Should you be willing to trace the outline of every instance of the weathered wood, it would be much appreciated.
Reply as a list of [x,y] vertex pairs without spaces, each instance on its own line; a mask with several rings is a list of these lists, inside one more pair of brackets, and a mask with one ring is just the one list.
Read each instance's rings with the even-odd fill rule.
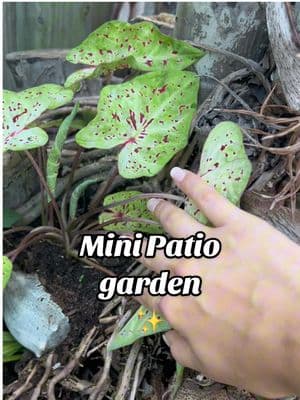
[[39,182],[35,172],[32,168],[29,161],[22,152],[8,152],[3,155],[3,193],[4,207],[11,208],[16,208],[22,204],[35,193],[39,190]]
[[[182,2],[177,4],[177,12],[174,36],[178,38],[193,41],[197,43],[203,43],[212,47],[224,49],[256,61],[260,61],[268,45],[268,40],[264,6],[260,3],[245,3],[241,2],[229,3],[203,3],[199,2],[189,3]],[[208,52],[196,65],[197,72],[201,75],[210,75],[220,79],[226,76],[230,73],[241,68],[241,64],[235,60],[224,56],[224,55]],[[217,84],[210,79],[203,77],[201,79],[201,99],[204,100]]]
[[[268,31],[273,54],[283,91],[289,106],[292,110],[299,112],[300,110],[300,44],[299,39],[300,35],[297,36],[297,20],[294,16],[294,12],[291,5],[281,2],[271,2],[266,4],[266,12]],[[299,4],[295,6],[300,10],[300,6]]]
[[244,210],[265,220],[275,227],[277,229],[287,236],[296,243],[300,244],[300,211],[296,209],[295,213],[294,220],[292,219],[291,210],[288,208],[281,205],[278,206],[272,210],[270,210],[271,203],[273,202],[273,199],[267,199],[260,196],[250,191],[246,191],[242,198],[241,205]]
[[[19,91],[28,88],[46,83],[55,83],[63,85],[67,77],[76,70],[77,70],[83,67],[81,65],[69,63],[65,58],[69,50],[65,49],[44,49],[40,50],[35,50],[16,52],[10,53],[6,55],[6,61],[11,71],[15,86],[15,90]],[[78,95],[81,96],[89,96],[98,95],[103,83],[100,78],[91,80],[86,80],[82,82],[82,87]]]
[[[10,2],[4,4],[3,10],[4,34],[4,56],[11,52],[36,49],[59,48],[72,48],[84,39],[88,34],[94,30],[104,22],[110,19],[113,3],[98,2],[94,3],[88,2],[48,2],[44,3],[38,2]],[[9,71],[4,67],[4,87],[10,89],[14,90],[15,86]]]

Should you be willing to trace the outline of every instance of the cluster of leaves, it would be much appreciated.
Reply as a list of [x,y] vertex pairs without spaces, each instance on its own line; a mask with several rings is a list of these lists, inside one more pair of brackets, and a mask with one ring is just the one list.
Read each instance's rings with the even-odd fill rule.
[[[58,107],[69,102],[80,87],[83,79],[92,78],[120,69],[129,68],[145,73],[119,85],[108,85],[101,91],[96,116],[76,134],[76,141],[81,147],[107,149],[119,147],[118,170],[120,175],[128,179],[153,176],[160,172],[173,156],[187,145],[191,122],[196,109],[199,86],[199,78],[192,72],[184,70],[203,56],[204,52],[185,43],[162,34],[152,23],[145,22],[133,25],[118,21],[112,21],[103,25],[67,55],[67,61],[87,65],[84,69],[77,71],[68,77],[63,88],[57,85],[44,85],[18,93],[4,91],[4,149],[16,151],[31,149],[44,145],[48,139],[46,132],[36,126],[36,121],[44,111]],[[242,133],[236,123],[224,122],[213,129],[204,146],[198,173],[234,204],[238,204],[249,178],[251,167],[243,146]],[[124,191],[105,196],[103,204],[106,209],[99,217],[99,224],[108,230],[158,233],[163,230],[153,219],[146,206],[146,200],[139,198],[140,192]],[[141,307],[110,344],[110,350],[129,345],[139,338],[170,329],[168,323],[154,311]],[[62,149],[70,126],[78,110],[77,104],[70,115],[64,120],[59,129],[47,161],[47,181],[51,195],[55,193]],[[99,182],[99,177],[95,176],[79,183],[70,195],[69,216],[71,220],[76,218],[78,200],[88,186]],[[210,223],[187,198],[185,210],[206,225]]]
[[161,33],[157,27],[149,22],[142,22],[133,25],[125,22],[117,21],[111,21],[102,25],[95,31],[90,34],[80,45],[71,50],[67,56],[67,60],[72,63],[78,64],[84,64],[88,67],[75,72],[66,79],[65,87],[71,87],[75,90],[79,89],[81,79],[93,78],[99,75],[126,68],[131,68],[135,70],[144,72],[157,71],[183,70],[191,65],[201,58],[205,54],[202,50],[195,48],[184,42],[170,37]]

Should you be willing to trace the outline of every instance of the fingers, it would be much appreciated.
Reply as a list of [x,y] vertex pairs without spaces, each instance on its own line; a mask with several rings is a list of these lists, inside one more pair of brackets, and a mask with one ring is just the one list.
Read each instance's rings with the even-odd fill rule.
[[240,215],[240,210],[209,185],[199,176],[187,170],[176,167],[171,170],[171,175],[177,185],[196,205],[205,215],[214,226],[217,227],[225,225],[227,222]]
[[200,370],[201,366],[197,358],[189,344],[187,340],[174,330],[171,330],[163,335],[164,340],[166,344],[170,347],[171,353],[175,360],[183,366],[196,370]]
[[163,250],[157,250],[155,255],[156,256],[152,258],[146,257],[144,256],[146,249],[147,245],[147,241],[143,242],[141,253],[142,251],[142,255],[143,256],[139,257],[139,261],[145,266],[153,271],[159,273],[164,270],[168,270],[172,268],[170,266],[171,262],[174,266],[178,260],[174,260],[174,264],[172,259],[172,261],[166,257],[165,256]]
[[162,225],[165,230],[171,235],[176,238],[185,238],[195,234],[200,231],[205,231],[208,235],[212,229],[205,226],[201,224],[193,218],[183,210],[177,207],[171,203],[163,200],[154,198],[148,201],[148,207],[151,212],[158,218]]
[[191,327],[205,317],[205,313],[201,309],[197,301],[191,296],[172,296],[168,295],[160,296],[151,296],[147,291],[142,295],[135,299],[147,308],[161,314],[164,319],[167,320],[170,325],[179,332],[182,336],[189,337],[191,333]]

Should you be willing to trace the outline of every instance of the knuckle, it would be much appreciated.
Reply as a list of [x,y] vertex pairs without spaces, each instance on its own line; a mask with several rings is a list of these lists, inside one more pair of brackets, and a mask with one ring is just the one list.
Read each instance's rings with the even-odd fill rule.
[[180,276],[184,276],[186,272],[186,267],[185,263],[179,263],[174,266],[174,271],[175,275]]
[[158,215],[161,221],[162,221],[166,224],[170,223],[173,219],[174,221],[174,211],[172,205],[167,202],[162,202],[162,203],[158,205]]
[[172,319],[172,299],[168,296],[163,296],[165,297],[161,297],[157,303],[157,307],[158,311],[162,314],[167,321],[170,322],[170,319]]

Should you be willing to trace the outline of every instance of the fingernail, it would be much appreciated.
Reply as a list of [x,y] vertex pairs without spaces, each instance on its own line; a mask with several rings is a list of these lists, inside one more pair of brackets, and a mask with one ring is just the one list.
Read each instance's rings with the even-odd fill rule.
[[170,174],[173,179],[178,182],[184,181],[183,180],[186,174],[185,170],[182,169],[178,167],[175,167],[171,169]]
[[161,200],[156,198],[152,198],[147,202],[147,206],[150,211],[153,212],[160,201]]
[[162,335],[163,340],[166,344],[169,348],[170,346],[165,334]]

